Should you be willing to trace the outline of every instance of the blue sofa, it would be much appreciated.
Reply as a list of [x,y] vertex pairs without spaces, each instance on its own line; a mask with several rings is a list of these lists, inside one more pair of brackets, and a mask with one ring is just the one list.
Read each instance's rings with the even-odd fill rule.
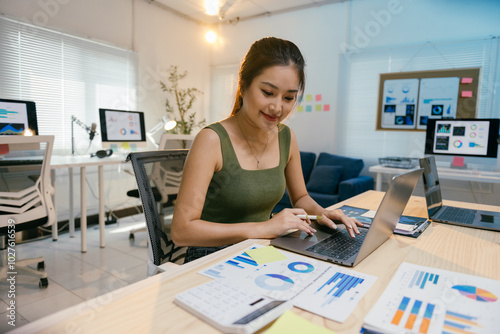
[[[374,179],[370,176],[359,176],[364,166],[363,160],[340,156],[327,153],[320,153],[316,162],[316,154],[311,152],[300,152],[303,175],[309,195],[321,206],[327,207],[366,191],[374,189]],[[286,190],[284,196],[274,208],[272,212],[279,212],[285,208],[291,208],[292,206]]]

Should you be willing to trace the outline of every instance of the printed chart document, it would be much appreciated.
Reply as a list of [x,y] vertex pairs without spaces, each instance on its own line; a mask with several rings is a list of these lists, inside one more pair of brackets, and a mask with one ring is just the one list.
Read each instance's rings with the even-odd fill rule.
[[[376,277],[296,254],[280,250],[286,257],[286,259],[259,265],[247,254],[245,250],[237,255],[214,265],[198,273],[216,279],[228,279],[268,297],[280,300],[291,300],[295,306],[335,321],[342,322],[346,320],[358,303],[375,281]],[[255,249],[263,246],[255,244],[248,249]]]
[[498,333],[500,326],[500,281],[407,263],[402,263],[395,275],[382,295],[368,314],[364,321],[365,329],[382,333],[447,333],[451,334],[460,333]]

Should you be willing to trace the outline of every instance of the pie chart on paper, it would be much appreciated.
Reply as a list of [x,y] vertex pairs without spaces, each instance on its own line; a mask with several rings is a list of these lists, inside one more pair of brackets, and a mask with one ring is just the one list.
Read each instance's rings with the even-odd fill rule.
[[486,290],[481,289],[473,286],[461,285],[456,285],[451,288],[457,290],[460,294],[468,298],[479,301],[486,302],[493,302],[497,301],[498,298],[492,293]]

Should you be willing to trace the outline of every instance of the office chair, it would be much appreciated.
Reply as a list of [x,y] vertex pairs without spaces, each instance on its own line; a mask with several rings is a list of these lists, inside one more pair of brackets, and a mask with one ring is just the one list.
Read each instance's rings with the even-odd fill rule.
[[[169,148],[190,148],[191,145],[196,135],[182,135],[165,133],[161,136],[158,146],[157,144],[158,150],[165,150]],[[169,195],[168,197],[162,196],[156,187],[153,187],[153,194],[158,206],[161,218],[163,217],[162,213],[164,204],[175,199],[177,193],[175,189],[169,188],[170,189],[164,188],[162,192],[163,195]],[[135,240],[135,233],[140,232],[146,232],[146,225],[142,226],[144,227],[140,227],[130,230],[129,235],[129,240]],[[138,189],[134,189],[127,192],[127,196],[137,198],[139,198],[139,194]]]
[[136,152],[128,154],[127,161],[131,161],[133,169],[136,179],[146,221],[146,225],[149,238],[148,248],[149,256],[147,268],[147,275],[151,276],[167,270],[169,263],[176,262],[184,258],[186,247],[176,247],[170,238],[164,226],[162,217],[160,217],[158,206],[153,192],[153,188],[157,188],[162,197],[162,202],[168,194],[173,192],[177,193],[182,176],[182,172],[185,160],[188,150],[180,149],[176,150],[169,150],[145,152]]
[[[45,288],[49,285],[46,272],[38,271],[45,268],[44,257],[21,260],[11,250],[16,243],[15,233],[42,226],[46,227],[52,225],[56,220],[56,213],[52,201],[53,188],[50,182],[50,162],[53,146],[54,136],[14,136],[2,136],[0,147],[0,236],[7,239],[7,247],[3,252],[3,258],[4,264],[0,270],[0,279],[7,277],[8,272],[15,272],[19,274],[33,275],[39,278],[39,288]],[[27,267],[33,264],[37,264],[37,270]]]

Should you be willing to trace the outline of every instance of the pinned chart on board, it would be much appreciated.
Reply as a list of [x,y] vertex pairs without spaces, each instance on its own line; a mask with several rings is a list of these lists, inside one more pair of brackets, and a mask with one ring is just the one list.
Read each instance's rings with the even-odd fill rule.
[[418,97],[418,91],[419,79],[399,79],[397,80],[386,80],[384,84],[382,114],[382,128],[392,128],[397,127],[403,129],[411,129],[415,128],[416,105]]
[[[216,264],[198,273],[216,279],[228,279],[270,298],[282,300],[291,300],[295,306],[338,322],[344,322],[375,281],[376,277],[292,253],[281,250],[276,250],[285,255],[285,259],[264,264],[259,264],[247,254],[245,250],[237,255]],[[263,246],[255,244],[248,249],[255,249]]]
[[500,300],[500,281],[438,269],[406,263],[402,263],[384,292],[368,314],[364,321],[364,327],[369,330],[387,333],[447,333],[451,334],[466,333],[495,333],[500,327]]

